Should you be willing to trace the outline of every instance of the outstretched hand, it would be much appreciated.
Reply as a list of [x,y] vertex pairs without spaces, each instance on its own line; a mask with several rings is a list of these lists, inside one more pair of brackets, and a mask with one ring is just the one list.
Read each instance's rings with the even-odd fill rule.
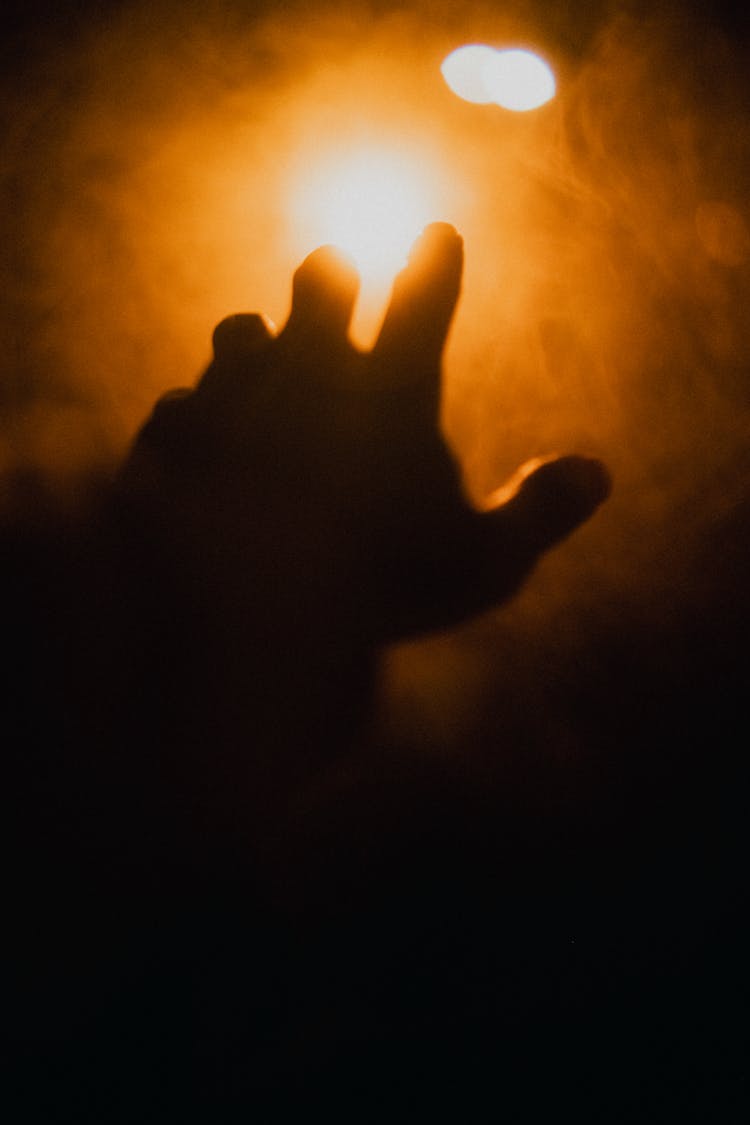
[[504,600],[517,589],[541,555],[589,517],[609,493],[609,477],[600,462],[577,456],[555,457],[521,469],[503,504],[481,513],[467,503],[458,471],[438,429],[442,352],[459,295],[463,264],[463,241],[447,223],[427,227],[396,281],[380,333],[371,351],[363,354],[350,343],[348,329],[359,286],[355,270],[333,247],[313,251],[295,273],[289,321],[275,337],[261,316],[246,313],[223,320],[214,332],[214,359],[194,390],[165,395],[140,434],[122,476],[121,489],[144,504],[199,604],[236,628],[252,630],[257,643],[270,644],[290,627],[299,638],[337,636],[364,647],[457,623]]

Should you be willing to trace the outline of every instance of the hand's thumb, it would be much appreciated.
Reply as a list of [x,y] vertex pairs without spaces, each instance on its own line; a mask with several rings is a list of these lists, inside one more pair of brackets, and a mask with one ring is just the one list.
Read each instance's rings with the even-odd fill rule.
[[600,460],[574,455],[535,459],[523,465],[508,483],[489,497],[485,505],[486,519],[495,522],[506,545],[511,545],[532,564],[536,556],[555,545],[588,519],[611,492],[611,479],[608,471]]

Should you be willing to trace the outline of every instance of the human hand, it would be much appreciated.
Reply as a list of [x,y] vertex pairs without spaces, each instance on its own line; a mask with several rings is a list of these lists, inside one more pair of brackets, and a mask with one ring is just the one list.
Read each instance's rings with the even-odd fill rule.
[[396,282],[382,328],[370,353],[353,347],[347,333],[358,290],[357,272],[331,246],[312,252],[295,273],[291,313],[283,330],[274,337],[261,316],[241,315],[223,320],[214,332],[214,359],[194,390],[165,396],[139,435],[120,485],[153,515],[155,534],[173,555],[173,564],[206,610],[268,644],[292,631],[298,639],[333,637],[364,647],[450,626],[503,601],[517,589],[543,554],[588,518],[609,493],[609,477],[600,462],[576,456],[550,458],[521,468],[500,505],[480,512],[467,503],[457,468],[438,430],[442,353],[459,294],[463,264],[463,242],[448,224],[433,224],[423,233]]

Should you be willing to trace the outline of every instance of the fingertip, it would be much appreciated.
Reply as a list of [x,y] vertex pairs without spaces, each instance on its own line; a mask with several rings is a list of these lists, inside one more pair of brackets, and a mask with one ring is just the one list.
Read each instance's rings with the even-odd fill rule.
[[432,269],[438,262],[454,269],[463,263],[463,238],[452,225],[446,222],[438,221],[427,225],[413,244],[408,257],[408,270],[419,269],[422,265]]
[[433,221],[425,226],[414,245],[416,248],[420,243],[445,244],[463,244],[463,240],[461,236],[453,225],[445,221]]
[[608,499],[612,492],[613,486],[613,479],[609,469],[600,459],[578,455],[560,459],[567,463],[566,471],[569,475],[570,484],[577,490],[579,495],[589,503],[593,511]]
[[612,478],[608,468],[600,459],[581,455],[565,455],[549,454],[530,459],[521,465],[506,483],[491,492],[480,507],[485,511],[491,511],[510,501],[524,488],[547,488],[563,486],[596,507],[608,498],[612,490]]
[[342,289],[355,289],[359,284],[359,276],[353,259],[340,248],[333,244],[326,244],[317,248],[307,255],[295,272],[294,277],[294,289],[307,285],[315,286],[320,284],[331,285],[338,283]]
[[353,261],[336,246],[325,245],[318,248],[308,255],[295,272],[292,287],[292,307],[285,331],[305,331],[311,329],[316,331],[345,333],[348,329],[360,285],[360,278]]
[[248,352],[253,352],[269,341],[273,337],[274,326],[268,319],[257,313],[241,313],[227,316],[214,329],[212,343],[215,360],[220,361],[233,360]]
[[506,485],[492,493],[483,508],[491,514],[496,510],[500,518],[531,552],[538,553],[558,543],[592,516],[599,506],[607,500],[612,490],[612,477],[606,465],[597,458],[575,455],[537,458],[524,464]]
[[529,504],[537,505],[540,513],[546,515],[553,525],[559,522],[561,527],[570,522],[571,528],[589,517],[610,495],[612,487],[611,474],[600,459],[574,454],[540,458],[522,467],[521,471],[523,478],[519,490],[519,495],[527,495]]

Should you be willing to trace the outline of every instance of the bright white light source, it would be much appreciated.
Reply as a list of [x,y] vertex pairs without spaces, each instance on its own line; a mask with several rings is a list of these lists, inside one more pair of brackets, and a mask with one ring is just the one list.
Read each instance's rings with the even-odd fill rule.
[[327,243],[334,244],[353,258],[365,284],[389,282],[404,264],[410,247],[425,225],[441,214],[426,169],[406,152],[366,145],[360,148],[335,154],[312,169],[298,186],[293,203],[295,225],[311,247]]
[[505,108],[518,111],[525,111],[539,107],[554,97],[556,88],[554,76],[548,64],[538,56],[526,50],[515,49],[494,52],[494,59],[488,59],[483,66],[483,81],[492,101]]
[[441,71],[446,82],[452,91],[464,100],[477,104],[489,104],[493,99],[484,81],[484,68],[494,62],[497,51],[488,45],[473,44],[458,48],[449,54],[441,65]]
[[526,111],[539,107],[554,97],[556,90],[555,78],[548,64],[536,54],[522,49],[496,49],[483,45],[475,44],[456,49],[442,62],[441,71],[451,90],[465,100],[481,104],[493,103],[514,111]]

